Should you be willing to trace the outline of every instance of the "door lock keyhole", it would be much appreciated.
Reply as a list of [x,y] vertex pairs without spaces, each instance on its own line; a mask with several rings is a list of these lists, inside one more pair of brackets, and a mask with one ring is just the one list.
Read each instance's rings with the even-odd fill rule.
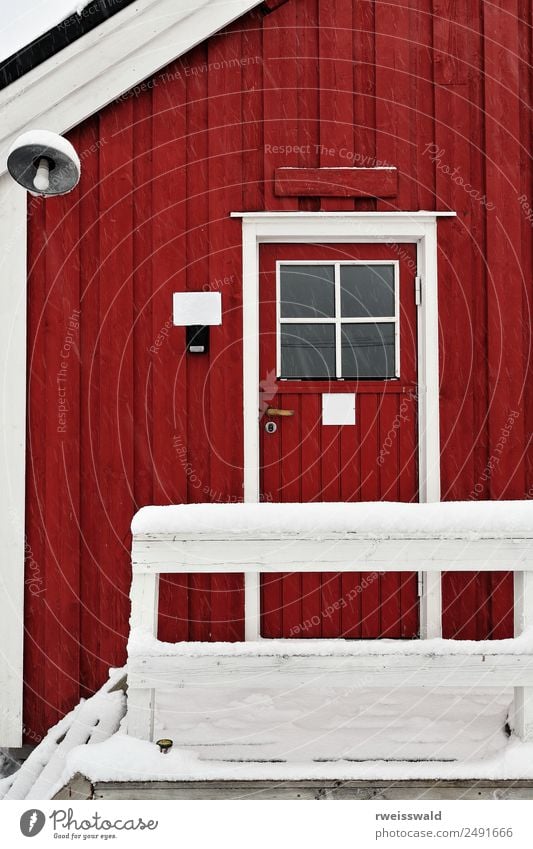
[[268,421],[265,425],[265,429],[266,433],[271,434],[275,433],[277,430],[277,425],[276,423],[272,421]]

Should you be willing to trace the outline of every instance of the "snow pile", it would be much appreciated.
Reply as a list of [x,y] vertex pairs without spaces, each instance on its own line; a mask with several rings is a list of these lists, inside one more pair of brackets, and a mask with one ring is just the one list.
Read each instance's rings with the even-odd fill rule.
[[533,500],[518,501],[480,502],[449,502],[425,504],[388,502],[280,504],[267,503],[255,504],[197,504],[144,507],[133,517],[132,534],[246,534],[259,536],[275,534],[340,534],[355,533],[373,536],[393,535],[436,536],[456,536],[474,538],[478,535],[499,538],[515,534],[533,537]]
[[78,747],[70,752],[63,777],[63,785],[78,772],[93,781],[154,780],[172,780],[176,774],[191,775],[195,773],[198,757],[192,752],[185,752],[174,748],[164,756],[156,744],[131,737],[122,732],[118,732],[106,742],[90,747]]
[[125,696],[121,689],[113,690],[124,675],[124,670],[111,670],[109,680],[93,697],[82,701],[68,714],[49,730],[42,742],[38,745],[16,773],[0,781],[0,799],[10,800],[35,799],[50,799],[65,783],[62,778],[69,753],[74,747],[89,748],[96,746],[116,732],[125,713]]

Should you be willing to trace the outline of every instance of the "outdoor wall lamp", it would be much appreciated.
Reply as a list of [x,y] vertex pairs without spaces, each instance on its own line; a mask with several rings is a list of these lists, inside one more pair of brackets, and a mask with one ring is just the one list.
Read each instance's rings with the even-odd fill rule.
[[33,194],[45,197],[66,194],[76,186],[80,178],[81,169],[79,157],[71,143],[60,135],[46,130],[31,130],[20,135],[12,145],[8,153],[7,168],[14,180]]

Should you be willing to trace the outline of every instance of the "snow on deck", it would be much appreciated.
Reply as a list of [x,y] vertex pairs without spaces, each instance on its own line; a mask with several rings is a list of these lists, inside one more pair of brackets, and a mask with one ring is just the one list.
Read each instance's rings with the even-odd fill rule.
[[218,690],[206,708],[191,692],[162,694],[156,707],[155,737],[171,737],[175,748],[163,756],[155,744],[132,738],[120,731],[103,744],[79,747],[69,754],[63,782],[79,771],[93,781],[276,780],[322,779],[327,780],[476,779],[495,780],[533,778],[533,743],[522,743],[505,735],[504,726],[513,694],[509,691],[479,690],[462,694],[445,689],[435,692],[404,688],[400,691],[362,689],[358,691],[328,690],[274,695],[258,690]]
[[268,534],[336,534],[355,533],[372,536],[394,535],[435,536],[467,536],[472,539],[477,535],[499,538],[517,535],[533,536],[533,500],[526,501],[450,502],[423,504],[410,504],[390,502],[279,504],[268,503],[254,504],[197,504],[143,507],[134,517],[131,526],[133,534],[245,534],[261,536]]
[[505,730],[513,695],[510,689],[482,688],[469,690],[406,688],[293,688],[274,692],[256,686],[210,688],[208,700],[199,690],[158,691],[155,709],[154,740],[168,736],[175,742],[171,752],[162,756],[156,744],[128,736],[119,721],[123,711],[123,693],[110,691],[123,671],[117,669],[101,691],[78,707],[46,736],[19,772],[0,783],[0,797],[19,799],[50,799],[78,772],[92,781],[312,780],[505,779],[533,779],[533,745],[507,736]]

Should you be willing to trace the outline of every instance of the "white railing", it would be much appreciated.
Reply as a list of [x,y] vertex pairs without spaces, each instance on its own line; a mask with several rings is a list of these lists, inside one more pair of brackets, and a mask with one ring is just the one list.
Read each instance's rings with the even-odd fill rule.
[[[298,514],[288,505],[228,505],[201,505],[143,509],[133,523],[131,611],[131,630],[128,651],[128,733],[151,740],[158,689],[221,686],[285,687],[289,685],[356,687],[438,686],[514,688],[513,731],[522,739],[533,739],[533,638],[528,637],[533,625],[533,521],[529,525],[533,502],[499,503],[487,505],[443,505],[335,505],[338,511],[320,510],[321,505],[298,505]],[[262,572],[359,572],[420,571],[431,576],[444,571],[514,571],[515,639],[476,642],[449,640],[384,641],[312,640],[261,640],[259,636],[259,576]],[[171,646],[157,642],[158,588],[160,573],[243,573],[245,577],[245,643],[179,643]],[[351,519],[357,531],[348,530]]]

